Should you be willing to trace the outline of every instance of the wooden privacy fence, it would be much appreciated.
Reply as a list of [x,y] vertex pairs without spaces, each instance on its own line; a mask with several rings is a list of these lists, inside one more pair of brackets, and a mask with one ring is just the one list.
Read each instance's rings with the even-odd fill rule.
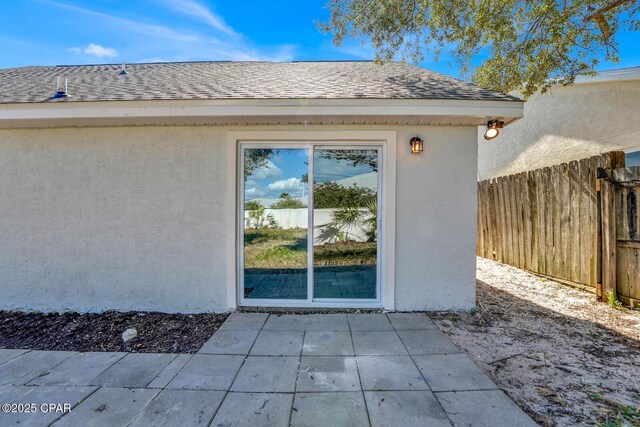
[[[619,171],[614,177],[614,169],[624,168],[624,152],[613,152],[604,155],[484,181],[478,182],[478,231],[477,254],[483,257],[500,261],[565,283],[582,287],[602,295],[603,267],[607,267],[604,272],[610,274],[612,266],[616,266],[616,281],[618,286],[628,281],[618,279],[620,270],[629,272],[626,276],[638,274],[637,262],[640,248],[629,247],[629,241],[619,228],[621,223],[630,221],[627,216],[615,220],[616,215],[623,215],[614,201],[604,207],[597,186],[599,177],[605,180],[611,193],[607,200],[627,200],[628,185],[623,191],[616,182],[616,176],[626,179],[631,172],[623,177]],[[640,291],[634,278],[632,292],[628,288],[618,287],[618,293],[628,302],[640,298]],[[604,236],[611,239],[603,246],[602,223],[618,237],[621,242],[614,242],[608,233]],[[635,256],[636,270],[620,267],[622,253],[631,262]],[[603,253],[605,248],[613,248],[607,251],[607,263],[603,262]],[[607,289],[611,289],[612,278],[608,275]],[[637,187],[632,187],[634,196],[628,196],[634,200]]]
[[614,169],[606,172],[606,177],[598,181],[601,192],[602,218],[602,246],[603,250],[602,267],[602,281],[605,293],[610,292],[615,292],[620,300],[629,305],[640,309],[640,167]]

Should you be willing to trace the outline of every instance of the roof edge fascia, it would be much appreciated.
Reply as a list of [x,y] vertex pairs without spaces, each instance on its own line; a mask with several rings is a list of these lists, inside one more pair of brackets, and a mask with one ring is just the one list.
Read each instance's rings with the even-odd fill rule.
[[10,104],[0,104],[0,121],[15,120],[71,119],[75,118],[90,119],[120,118],[197,117],[226,116],[316,116],[320,115],[343,116],[388,116],[392,115],[435,116],[477,116],[522,118],[524,101],[514,100],[491,101],[485,100],[362,99],[245,99],[240,100],[115,101],[101,102],[20,103]]

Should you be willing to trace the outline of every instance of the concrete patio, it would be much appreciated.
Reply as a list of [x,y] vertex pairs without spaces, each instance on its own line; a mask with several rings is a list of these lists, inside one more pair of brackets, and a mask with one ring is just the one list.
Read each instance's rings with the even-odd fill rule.
[[70,404],[71,412],[0,413],[0,425],[110,426],[119,425],[306,426],[459,426],[536,425],[425,315],[396,313],[382,314],[338,314],[272,315],[260,313],[234,313],[197,354],[82,353],[50,351],[0,350],[0,403]]

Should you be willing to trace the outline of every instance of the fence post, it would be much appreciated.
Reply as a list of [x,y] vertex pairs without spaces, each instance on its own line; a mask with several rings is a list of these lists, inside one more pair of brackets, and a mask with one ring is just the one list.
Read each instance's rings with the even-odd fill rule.
[[601,198],[601,207],[602,259],[602,291],[598,298],[606,298],[610,292],[615,296],[617,295],[617,282],[616,245],[617,244],[616,227],[615,196],[615,184],[608,178],[601,178],[599,183]]

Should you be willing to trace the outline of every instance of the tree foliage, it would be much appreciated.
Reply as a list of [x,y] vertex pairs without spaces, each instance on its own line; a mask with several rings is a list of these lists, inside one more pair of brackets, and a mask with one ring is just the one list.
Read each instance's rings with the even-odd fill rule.
[[320,150],[320,157],[326,159],[340,161],[348,161],[354,168],[363,165],[372,169],[372,171],[377,171],[378,163],[378,156],[376,150],[361,150],[363,149],[353,150],[344,149],[338,150],[333,149],[331,150]]
[[265,211],[265,207],[259,204],[258,204],[255,209],[247,210],[248,214],[245,220],[245,227],[248,229],[257,229],[274,228],[278,227],[277,222],[272,214],[267,214]]
[[346,38],[369,39],[376,51],[376,61],[388,61],[396,58],[418,62],[422,61],[427,53],[432,54],[435,60],[446,50],[458,62],[464,75],[472,71],[474,60],[486,58],[471,74],[471,80],[476,84],[503,92],[518,90],[526,97],[540,89],[544,90],[554,83],[571,84],[577,75],[591,74],[600,61],[618,61],[616,34],[621,31],[637,31],[640,27],[640,0],[547,0],[533,1],[511,0],[329,0],[331,15],[329,22],[320,24],[321,29],[334,35],[334,43],[340,45]]
[[375,198],[375,192],[367,188],[354,186],[346,187],[335,182],[325,182],[314,185],[314,208],[322,208],[363,207],[370,199]]
[[254,210],[258,210],[265,207],[259,202],[257,201],[248,201],[246,202],[245,203],[245,210],[248,211]]
[[272,156],[278,150],[270,149],[249,149],[245,150],[244,169],[244,176],[245,182],[248,177],[252,175],[255,170],[261,167],[266,167],[268,164]]
[[346,206],[332,212],[332,221],[327,227],[333,229],[336,237],[343,236],[340,240],[344,241],[357,240],[352,234],[354,229],[358,229],[364,233],[368,242],[375,242],[377,235],[377,198],[369,198],[364,204],[363,208],[352,206]]
[[298,199],[294,199],[287,193],[282,193],[279,200],[275,203],[271,205],[271,209],[297,209],[304,208],[307,206],[303,202]]

